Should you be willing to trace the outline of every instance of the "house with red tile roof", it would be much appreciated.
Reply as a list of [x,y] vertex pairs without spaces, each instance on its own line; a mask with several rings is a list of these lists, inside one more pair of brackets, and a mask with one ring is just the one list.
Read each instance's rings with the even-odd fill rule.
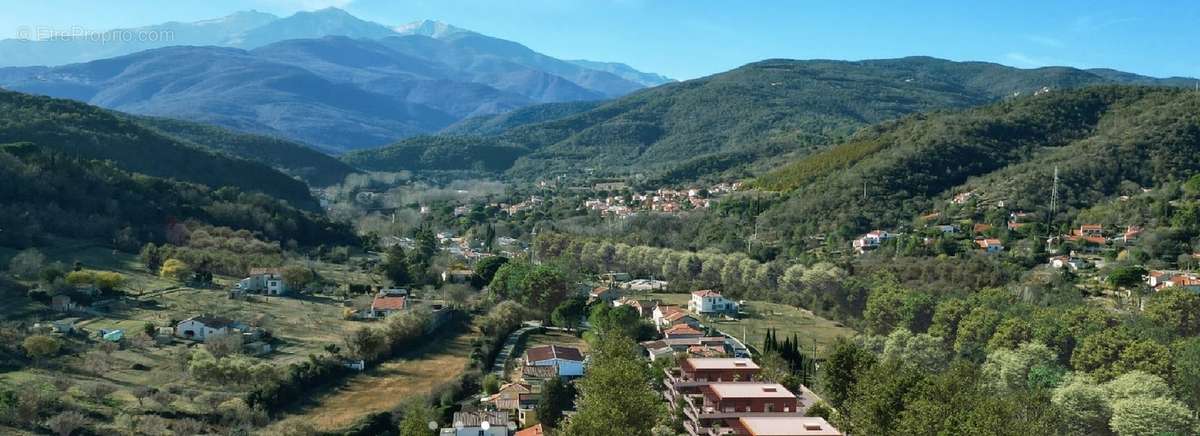
[[670,339],[693,338],[699,338],[704,336],[704,332],[697,329],[685,323],[674,325],[662,331],[664,337]]
[[404,311],[407,307],[407,297],[401,296],[394,296],[381,293],[375,297],[369,310],[368,315],[373,318],[382,318],[392,314]]
[[544,432],[542,425],[540,423],[531,427],[517,431],[513,436],[543,436]]

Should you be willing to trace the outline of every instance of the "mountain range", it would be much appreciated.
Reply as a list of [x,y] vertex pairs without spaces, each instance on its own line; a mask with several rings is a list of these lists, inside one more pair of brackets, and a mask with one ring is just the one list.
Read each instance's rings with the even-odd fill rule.
[[[327,9],[280,18],[256,12],[242,12],[222,19],[191,23],[174,23],[112,32],[169,32],[174,37],[167,43],[112,44],[96,51],[88,38],[63,38],[47,41],[6,40],[0,43],[0,57],[6,65],[44,65],[0,68],[0,86],[12,90],[72,99],[135,114],[194,120],[254,133],[275,135],[311,144],[332,152],[377,146],[422,133],[433,133],[467,117],[500,113],[540,103],[600,100],[622,96],[665,78],[640,72],[622,64],[564,61],[540,54],[523,45],[435,22],[424,21],[396,27],[361,20],[339,9]],[[25,54],[43,56],[34,60]]]
[[[1194,79],[1175,78],[1161,79],[1103,70],[1085,70],[1062,67],[1022,69],[984,62],[958,62],[926,57],[907,58],[858,61],[807,60],[765,60],[712,76],[647,89],[595,106],[536,106],[501,115],[460,122],[450,129],[462,144],[474,136],[482,146],[501,142],[518,144],[529,149],[508,171],[509,176],[532,179],[591,167],[597,174],[628,175],[640,173],[661,181],[679,183],[716,175],[744,177],[799,159],[850,138],[859,128],[917,113],[973,107],[1033,94],[1112,83],[1190,87]],[[394,154],[385,148],[357,153],[355,161],[374,161],[372,154]],[[511,121],[518,113],[526,123]]]

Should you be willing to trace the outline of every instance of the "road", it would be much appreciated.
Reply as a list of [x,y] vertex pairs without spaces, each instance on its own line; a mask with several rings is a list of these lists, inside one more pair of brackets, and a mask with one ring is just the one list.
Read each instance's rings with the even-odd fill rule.
[[504,378],[505,372],[508,362],[511,358],[517,344],[522,336],[534,330],[544,328],[540,325],[528,325],[511,333],[506,339],[494,362],[491,372],[502,379]]

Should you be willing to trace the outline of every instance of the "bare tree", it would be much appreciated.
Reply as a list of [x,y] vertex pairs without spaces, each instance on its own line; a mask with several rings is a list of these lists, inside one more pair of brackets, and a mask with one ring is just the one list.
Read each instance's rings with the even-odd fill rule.
[[203,434],[206,428],[204,423],[194,419],[186,418],[187,419],[176,420],[171,424],[171,428],[176,435],[189,436]]
[[74,411],[66,411],[55,416],[49,419],[45,422],[45,426],[59,436],[69,436],[75,431],[87,425],[90,421],[81,413]]
[[241,353],[244,345],[244,341],[241,334],[224,334],[208,337],[204,344],[205,349],[209,351],[213,356],[219,359],[229,355]]
[[82,386],[84,392],[97,402],[101,402],[116,390],[113,386],[103,383],[91,383]]

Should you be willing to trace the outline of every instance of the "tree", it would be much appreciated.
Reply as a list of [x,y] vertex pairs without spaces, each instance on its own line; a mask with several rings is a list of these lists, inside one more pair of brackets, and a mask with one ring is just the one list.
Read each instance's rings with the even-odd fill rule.
[[1081,375],[1075,375],[1054,391],[1050,401],[1062,411],[1064,420],[1073,435],[1085,436],[1105,433],[1111,412],[1107,395],[1102,387],[1089,377]]
[[632,339],[619,335],[606,335],[599,340],[587,373],[579,382],[579,413],[572,418],[562,433],[583,436],[603,436],[616,434],[636,436],[647,436],[665,414],[665,409],[659,395],[651,389],[651,381],[636,345]]
[[554,325],[571,330],[578,326],[586,310],[586,299],[577,296],[564,301],[555,308],[551,316],[551,319]]
[[152,273],[159,271],[163,262],[163,255],[158,247],[152,243],[147,243],[141,250],[139,254],[139,258],[148,271]]
[[1003,348],[1008,349],[1014,349],[1023,343],[1028,342],[1033,336],[1032,328],[1029,322],[1023,319],[1014,317],[1006,319],[1000,323],[992,337],[988,342],[987,348],[991,350]]
[[1109,401],[1116,401],[1131,398],[1171,398],[1171,389],[1163,379],[1157,376],[1140,371],[1130,371],[1106,383],[1102,387]]
[[303,266],[293,265],[282,269],[281,274],[283,281],[290,289],[301,290],[305,288],[317,278],[312,270]]
[[54,416],[45,422],[46,427],[50,429],[56,434],[60,436],[69,436],[77,430],[82,428],[87,425],[90,421],[87,417],[80,413],[75,411],[66,411]]
[[1172,377],[1173,383],[1180,398],[1193,410],[1200,408],[1200,337],[1193,337],[1177,342],[1173,348],[1174,373]]
[[1021,390],[1029,388],[1030,372],[1037,367],[1049,367],[1057,365],[1057,355],[1045,345],[1037,342],[1022,343],[1017,349],[998,348],[990,353],[982,369],[983,374],[997,387],[1008,390]]
[[11,259],[8,266],[9,272],[15,276],[23,278],[33,278],[42,271],[46,262],[46,258],[40,251],[35,248],[29,248],[20,252]]
[[1169,329],[1175,334],[1181,336],[1192,336],[1200,334],[1200,294],[1180,287],[1167,287],[1156,293],[1146,304],[1144,315],[1159,325]]
[[186,281],[191,275],[192,270],[189,265],[178,259],[172,258],[166,260],[162,265],[159,272],[159,275],[164,278],[180,281]]
[[484,377],[481,384],[484,395],[490,395],[494,394],[499,391],[500,385],[500,381],[498,377],[494,374],[489,374]]
[[[1143,287],[1145,277],[1148,273],[1144,267],[1138,266],[1120,266],[1111,271],[1106,278],[1105,281],[1116,290],[1123,289],[1132,290],[1135,288]],[[1140,299],[1140,291],[1139,294],[1139,301]]]
[[841,409],[845,406],[853,388],[858,381],[863,372],[875,365],[876,359],[872,354],[854,342],[840,337],[833,345],[824,365],[824,370],[821,375],[821,384],[826,394],[825,399],[836,409]]
[[1184,405],[1173,399],[1163,398],[1134,397],[1113,402],[1112,407],[1112,417],[1109,424],[1112,430],[1120,436],[1176,434],[1190,434],[1194,424],[1193,416],[1190,410]]
[[403,286],[414,282],[410,274],[408,258],[403,248],[398,244],[389,247],[383,263],[381,267],[383,274],[397,286]]
[[59,341],[53,337],[44,335],[33,335],[26,338],[22,343],[22,347],[28,355],[36,360],[41,360],[55,355],[60,351],[61,345]]
[[381,332],[375,329],[365,326],[353,330],[346,335],[343,340],[347,353],[351,358],[360,359],[370,362],[374,360],[384,353],[387,347],[387,343],[386,336]]
[[574,386],[569,383],[563,382],[560,378],[554,377],[543,386],[542,394],[537,407],[537,415],[539,422],[550,428],[557,428],[563,416],[564,411],[571,409],[575,400],[576,392]]
[[479,289],[491,283],[497,271],[504,265],[509,262],[508,258],[501,256],[491,256],[478,261],[475,267],[475,273],[472,279],[472,284]]
[[957,334],[954,344],[954,350],[964,357],[975,359],[981,359],[986,345],[994,334],[996,328],[1002,320],[1002,315],[997,311],[983,307],[976,307],[959,322]]
[[[403,418],[400,423],[398,428],[400,436],[430,436],[436,434],[436,420],[437,412],[430,406],[426,402],[422,397],[408,402],[402,409]],[[429,423],[434,423],[433,427]]]
[[205,349],[209,351],[214,357],[219,358],[235,354],[241,354],[244,346],[244,341],[242,335],[237,332],[232,334],[218,334],[207,337],[204,343]]

